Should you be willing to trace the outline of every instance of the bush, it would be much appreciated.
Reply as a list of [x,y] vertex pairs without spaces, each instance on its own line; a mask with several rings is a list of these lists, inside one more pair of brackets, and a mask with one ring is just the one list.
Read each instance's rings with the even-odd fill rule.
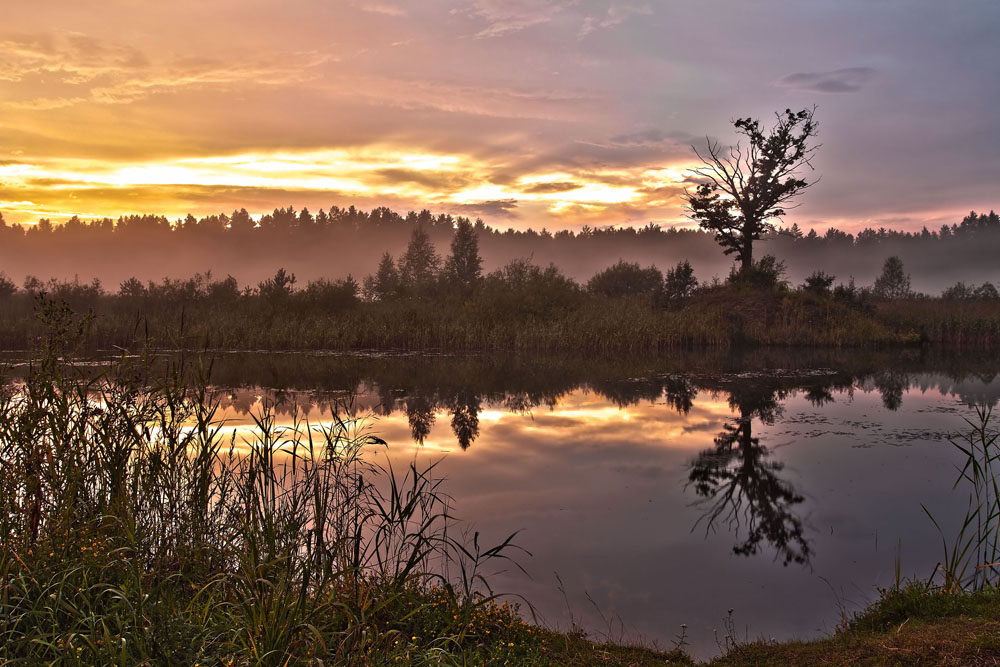
[[698,286],[698,280],[694,275],[693,268],[688,260],[679,261],[675,267],[669,269],[664,280],[663,290],[665,298],[672,301],[689,297]]
[[9,279],[5,273],[0,272],[0,298],[4,298],[13,295],[17,290],[15,283]]
[[523,316],[550,316],[558,312],[575,307],[580,301],[581,291],[578,283],[563,275],[555,265],[542,268],[526,259],[516,259],[487,276],[477,301],[481,307],[497,316],[509,317],[513,314]]
[[986,282],[977,288],[975,285],[967,285],[961,281],[943,291],[942,298],[949,300],[962,300],[981,299],[985,300],[1000,299],[1000,293],[992,283]]
[[836,277],[818,270],[806,278],[802,286],[802,290],[815,294],[826,295],[830,293],[830,289]]
[[779,261],[772,255],[765,255],[748,270],[740,270],[734,266],[728,279],[729,283],[764,290],[784,290],[788,288],[788,283],[783,278],[786,272],[785,263]]
[[310,282],[301,294],[302,299],[309,305],[317,306],[330,311],[338,311],[352,308],[360,303],[359,296],[359,287],[356,281],[349,275],[346,279],[333,281],[322,279]]
[[587,283],[587,288],[591,293],[613,298],[636,296],[648,297],[654,299],[659,295],[663,282],[663,276],[659,270],[652,266],[644,269],[637,263],[629,263],[619,260],[616,264],[601,271],[593,276]]

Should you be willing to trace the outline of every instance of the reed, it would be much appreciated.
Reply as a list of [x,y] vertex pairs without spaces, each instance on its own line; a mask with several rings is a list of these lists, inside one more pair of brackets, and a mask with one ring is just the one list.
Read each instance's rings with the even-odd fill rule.
[[430,467],[399,470],[373,456],[387,445],[373,433],[369,423],[341,405],[332,423],[312,424],[298,419],[282,428],[266,407],[246,432],[227,428],[206,390],[207,370],[185,358],[157,373],[144,357],[125,357],[100,373],[71,361],[89,323],[48,302],[42,315],[48,328],[24,381],[4,385],[0,401],[0,610],[0,662],[38,664],[207,664],[236,665],[436,663],[482,659],[545,648],[512,607],[500,604],[489,586],[488,571],[517,550],[509,538],[492,547],[458,536],[442,484]]
[[[737,285],[707,288],[665,308],[637,298],[576,294],[572,300],[494,300],[485,292],[466,297],[448,296],[430,300],[404,299],[328,307],[308,299],[303,291],[275,301],[251,294],[217,301],[210,297],[180,299],[149,297],[139,302],[128,297],[105,295],[86,302],[68,301],[78,311],[95,313],[86,344],[95,350],[127,347],[139,336],[167,349],[319,350],[428,350],[539,353],[575,351],[590,354],[632,354],[674,350],[686,347],[793,346],[873,348],[926,343],[986,347],[1000,343],[1000,309],[991,302],[970,304],[940,300],[915,301],[907,304],[881,304],[873,310],[852,307],[830,296],[800,291],[756,290]],[[0,349],[28,349],[45,329],[34,317],[35,305],[29,295],[17,294],[0,301]]]
[[969,491],[967,510],[955,536],[949,541],[931,512],[923,506],[924,511],[942,536],[943,556],[936,569],[942,580],[941,587],[948,592],[1000,590],[1000,464],[1000,447],[997,442],[1000,435],[992,425],[992,406],[980,405],[976,407],[976,420],[966,420],[969,430],[961,437],[949,441],[965,457],[954,486],[964,485]]

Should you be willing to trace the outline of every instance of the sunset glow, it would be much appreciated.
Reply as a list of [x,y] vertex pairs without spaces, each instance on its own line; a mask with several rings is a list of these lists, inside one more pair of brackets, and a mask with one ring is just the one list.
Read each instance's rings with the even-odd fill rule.
[[[254,216],[278,206],[383,206],[477,216],[498,227],[572,229],[585,225],[686,225],[680,198],[695,160],[690,147],[711,136],[728,142],[733,117],[817,104],[824,149],[815,166],[823,179],[789,221],[803,228],[936,227],[973,208],[991,208],[997,166],[989,158],[997,136],[987,116],[996,92],[989,53],[963,63],[963,77],[935,77],[936,97],[919,97],[936,71],[951,71],[969,32],[989,26],[982,13],[942,18],[939,4],[917,3],[907,35],[894,38],[881,8],[858,2],[781,9],[771,2],[755,10],[718,0],[712,29],[726,49],[705,49],[689,26],[698,7],[599,0],[473,0],[403,3],[396,0],[329,3],[305,0],[287,5],[263,2],[174,3],[168,7],[114,0],[94,9],[60,0],[7,7],[0,37],[0,209],[9,221],[33,224],[40,218],[99,217],[139,212],[206,215],[246,207]],[[961,127],[941,123],[941,100],[966,99]],[[944,172],[928,168],[948,155],[963,155],[962,165]],[[809,43],[809,60],[784,61],[798,43]],[[852,39],[849,61],[842,47],[846,34]],[[896,167],[884,169],[885,155],[893,155]]]

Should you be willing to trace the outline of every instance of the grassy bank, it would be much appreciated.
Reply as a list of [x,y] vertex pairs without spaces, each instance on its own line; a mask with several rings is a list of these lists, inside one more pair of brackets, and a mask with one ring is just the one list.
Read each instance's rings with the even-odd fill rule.
[[[421,350],[611,354],[649,353],[692,346],[726,348],[741,346],[885,347],[922,343],[990,347],[1000,344],[1000,302],[930,299],[853,303],[803,291],[756,290],[738,285],[722,285],[669,304],[658,304],[639,298],[612,298],[570,291],[547,296],[544,292],[497,294],[486,293],[438,299],[364,303],[351,300],[328,303],[298,292],[275,299],[249,295],[137,298],[93,293],[54,292],[77,312],[93,312],[86,345],[97,350],[125,346],[138,336],[153,339],[159,347],[196,349],[285,350]],[[44,331],[35,316],[35,297],[20,292],[0,300],[0,349],[28,349]]]
[[726,655],[711,661],[711,665],[947,665],[955,666],[994,665],[1000,660],[1000,595],[995,591],[970,593],[948,592],[917,583],[886,591],[880,600],[848,622],[833,636],[813,641],[795,641],[779,643],[756,641],[736,644]]

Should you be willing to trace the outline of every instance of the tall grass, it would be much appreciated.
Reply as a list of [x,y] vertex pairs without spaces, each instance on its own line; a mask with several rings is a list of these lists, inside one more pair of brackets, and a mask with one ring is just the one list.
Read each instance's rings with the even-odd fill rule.
[[43,304],[47,331],[28,375],[19,385],[5,385],[0,403],[0,663],[285,665],[290,663],[363,664],[394,662],[446,662],[462,654],[485,655],[505,633],[525,629],[511,608],[498,606],[484,573],[514,549],[510,538],[490,549],[456,536],[441,483],[430,468],[399,471],[371,456],[386,445],[365,422],[342,408],[332,423],[279,426],[268,409],[257,415],[248,434],[227,428],[207,394],[205,374],[198,364],[182,361],[155,377],[144,357],[124,358],[102,373],[72,363],[72,352],[89,324],[50,302]]
[[[229,299],[148,297],[140,300],[119,296],[78,297],[74,307],[96,313],[87,341],[92,348],[105,349],[130,345],[138,328],[164,348],[270,350],[429,350],[550,353],[572,351],[589,354],[645,354],[693,346],[727,348],[745,345],[779,346],[874,347],[930,342],[994,345],[1000,339],[987,331],[990,322],[1000,322],[1000,312],[994,304],[982,305],[984,321],[957,316],[964,305],[935,299],[932,307],[916,304],[914,314],[886,305],[885,315],[855,308],[828,296],[792,291],[756,290],[736,284],[706,289],[664,308],[643,299],[574,293],[573,297],[516,295],[497,298],[496,292],[480,291],[469,296],[445,295],[433,300],[401,299],[334,307],[310,301],[300,292],[278,300],[243,294]],[[0,299],[0,349],[26,349],[43,331],[34,319],[32,299],[24,293]],[[936,322],[951,315],[959,317],[945,329]]]
[[905,330],[915,332],[922,340],[942,344],[971,347],[996,346],[1000,341],[1000,305],[996,300],[983,299],[956,300],[933,298],[923,298],[881,302],[876,309],[876,317],[894,330]]
[[982,405],[976,407],[976,420],[965,420],[970,428],[962,437],[949,441],[965,457],[954,486],[964,485],[969,491],[967,510],[955,536],[951,541],[945,538],[940,526],[930,511],[923,507],[924,511],[942,535],[943,559],[936,569],[943,579],[942,587],[949,592],[995,590],[1000,589],[1000,478],[1000,450],[999,435],[991,423],[993,407]]

